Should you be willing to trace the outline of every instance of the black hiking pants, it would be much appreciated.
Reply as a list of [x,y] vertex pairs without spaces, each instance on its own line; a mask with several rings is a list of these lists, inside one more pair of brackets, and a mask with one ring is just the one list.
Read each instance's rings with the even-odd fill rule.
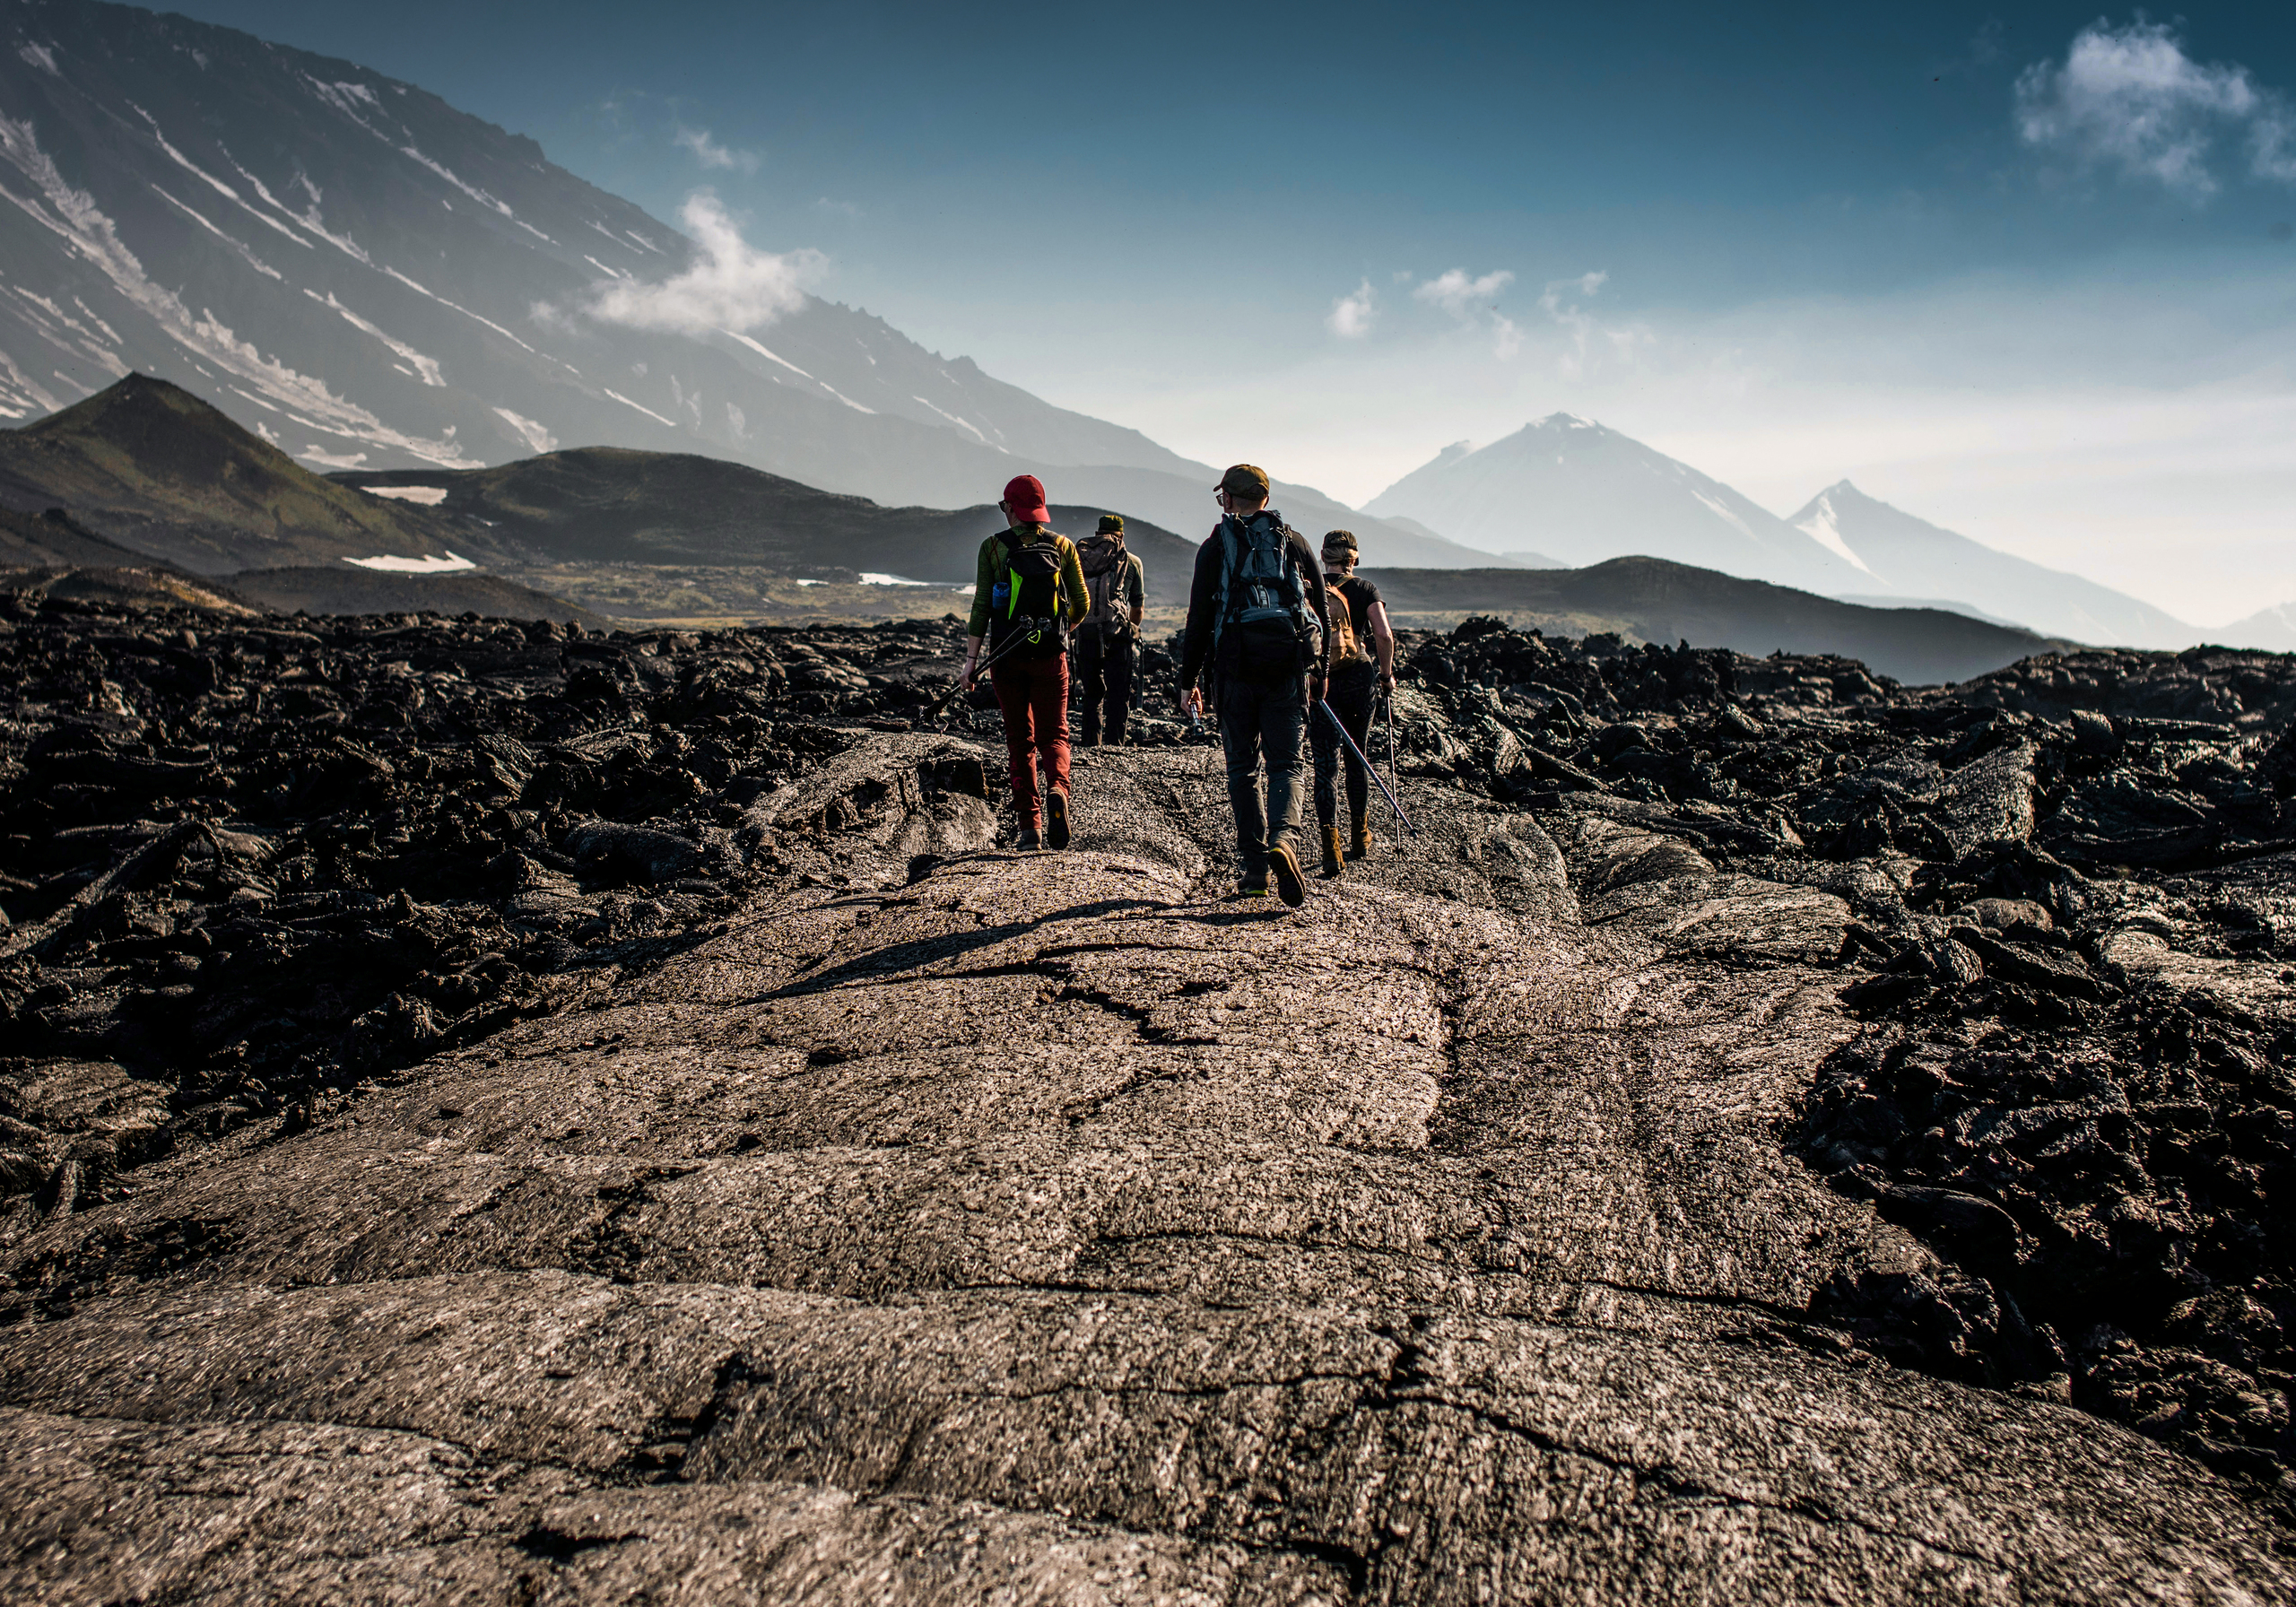
[[[1269,684],[1222,675],[1217,682],[1216,708],[1225,754],[1228,786],[1237,828],[1239,866],[1247,876],[1267,871],[1269,849],[1281,842],[1296,849],[1300,823],[1301,740],[1308,710],[1306,678],[1288,676]],[[1263,757],[1268,780],[1263,807],[1259,772]]]
[[1080,629],[1071,638],[1076,670],[1075,685],[1081,704],[1078,721],[1082,745],[1123,744],[1137,658],[1137,639],[1128,634],[1111,641],[1105,640],[1101,630]]
[[[1309,733],[1314,769],[1314,800],[1319,826],[1337,825],[1337,771],[1344,763],[1351,820],[1366,815],[1370,781],[1363,760],[1348,750],[1328,717],[1319,708],[1309,709]],[[1358,688],[1332,687],[1325,699],[1358,750],[1368,756],[1373,698],[1370,683]]]

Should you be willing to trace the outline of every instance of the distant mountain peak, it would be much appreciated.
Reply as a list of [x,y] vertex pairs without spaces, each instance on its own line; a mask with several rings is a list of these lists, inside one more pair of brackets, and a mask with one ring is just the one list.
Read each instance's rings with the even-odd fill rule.
[[1587,565],[1621,556],[1647,555],[1815,591],[1850,588],[1871,579],[1853,557],[1787,525],[1735,491],[1645,445],[1580,415],[1559,410],[1474,453],[1445,454],[1396,482],[1367,504],[1367,511],[1384,517],[1410,517],[1486,551],[1546,552],[1563,564]]
[[[1811,507],[1828,504],[1837,507],[1858,506],[1890,509],[1893,512],[1899,511],[1893,506],[1866,493],[1848,479],[1844,478],[1825,488],[1812,499]],[[1798,523],[1800,517],[1797,514],[1792,522]]]
[[1873,578],[1872,593],[1916,599],[1944,599],[2015,620],[2052,637],[2092,643],[2158,647],[2183,647],[2193,639],[2191,628],[2148,604],[2074,575],[2044,568],[1919,518],[1864,492],[1845,478],[1817,493],[1787,522],[1857,565]]
[[1558,411],[1526,426],[1526,430],[1535,429],[1559,431],[1587,430],[1601,433],[1610,433],[1598,422],[1565,411]]
[[1846,479],[1823,491],[1789,523],[1848,563],[1868,575],[1874,574],[1871,565],[1844,538],[1839,527],[1839,503],[1853,504],[1858,495]]

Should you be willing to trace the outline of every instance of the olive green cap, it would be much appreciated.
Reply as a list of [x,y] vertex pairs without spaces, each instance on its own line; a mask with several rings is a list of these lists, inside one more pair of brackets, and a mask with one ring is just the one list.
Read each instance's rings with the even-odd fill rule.
[[1230,467],[1224,473],[1217,489],[1229,494],[1242,498],[1266,498],[1270,492],[1270,481],[1265,471],[1254,465],[1241,464]]
[[1322,551],[1326,553],[1342,551],[1352,553],[1360,552],[1359,543],[1352,532],[1344,530],[1333,530],[1326,534],[1322,541]]
[[1121,534],[1125,528],[1125,521],[1121,516],[1113,514],[1103,514],[1099,517],[1096,534]]

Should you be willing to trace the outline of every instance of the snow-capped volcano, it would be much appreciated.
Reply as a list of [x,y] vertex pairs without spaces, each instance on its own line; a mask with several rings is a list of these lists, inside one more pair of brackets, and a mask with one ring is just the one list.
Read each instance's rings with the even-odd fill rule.
[[2074,574],[2046,569],[1929,523],[1865,494],[1845,479],[1822,491],[1787,522],[1864,569],[1871,578],[1865,600],[1932,598],[1952,599],[2048,635],[2095,644],[2179,649],[2197,640],[2199,632],[2160,609]]
[[[706,208],[694,240],[546,161],[541,149],[388,76],[173,16],[65,0],[8,9],[0,80],[0,414],[20,421],[77,400],[135,369],[181,382],[314,466],[466,465],[604,439],[752,456],[804,456],[828,485],[876,461],[921,462],[919,478],[964,460],[1016,456],[1176,469],[1187,463],[1132,431],[1061,410],[916,345],[873,317],[809,297]],[[749,298],[657,293],[697,266],[720,282],[745,271]],[[737,315],[769,303],[779,283],[784,314],[766,328],[742,328]]]
[[1613,430],[1570,413],[1556,413],[1486,447],[1456,444],[1373,499],[1366,510],[1380,516],[1405,516],[1492,552],[1531,549],[1578,567],[1624,555],[1646,555],[1826,594],[1872,589],[1865,567],[1854,553],[1788,525],[1731,488]]
[[[754,247],[706,200],[688,208],[683,233],[547,161],[541,148],[388,75],[175,16],[83,0],[50,0],[0,11],[0,422],[22,423],[86,398],[135,369],[182,386],[313,469],[470,467],[591,444],[707,455],[888,504],[978,506],[1016,472],[1039,472],[1057,501],[1095,502],[1182,530],[1209,529],[1215,469],[1166,450],[1136,431],[1060,408],[918,344],[875,317],[804,293],[804,253],[778,257]],[[1437,538],[1387,527],[1302,486],[1279,485],[1277,504],[1300,528],[1355,527],[1371,561],[1458,565],[1494,561]]]

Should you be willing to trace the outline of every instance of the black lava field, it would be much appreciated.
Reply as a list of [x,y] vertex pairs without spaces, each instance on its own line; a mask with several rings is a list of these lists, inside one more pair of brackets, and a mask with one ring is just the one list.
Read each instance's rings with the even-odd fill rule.
[[[1685,847],[1721,871],[1832,892],[1856,913],[1835,968],[1860,1030],[1821,1066],[1782,1142],[1838,1189],[1918,1236],[1951,1271],[1835,1282],[1815,1312],[1883,1359],[1957,1380],[2069,1402],[2200,1458],[2294,1516],[2296,1325],[2296,659],[2218,650],[2045,656],[1953,688],[1906,690],[1846,661],[1552,639],[1477,619],[1400,644],[1403,789],[1442,785],[1540,815],[1563,798]],[[870,733],[907,730],[944,687],[961,642],[956,622],[602,635],[562,625],[425,616],[231,618],[0,595],[0,1240],[136,1191],[140,1167],[198,1145],[270,1142],[323,1121],[430,1056],[532,1017],[571,1012],[709,937],[760,891],[839,882],[839,811],[798,820],[763,805]],[[1170,651],[1149,649],[1136,741],[1166,746],[1204,739],[1169,720]],[[920,784],[1004,804],[1002,777],[976,760],[946,765]],[[960,704],[953,722],[994,749],[996,716]],[[68,1306],[72,1289],[22,1286],[11,1307]]]

